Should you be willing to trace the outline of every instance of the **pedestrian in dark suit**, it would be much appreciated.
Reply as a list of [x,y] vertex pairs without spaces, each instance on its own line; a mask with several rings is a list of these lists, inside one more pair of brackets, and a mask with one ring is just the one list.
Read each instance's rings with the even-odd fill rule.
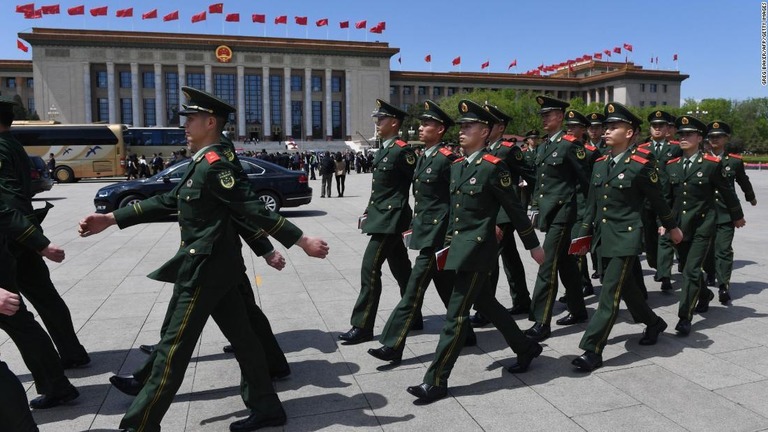
[[321,163],[320,173],[321,177],[321,198],[327,197],[331,198],[332,183],[335,170],[335,163],[329,151],[325,151]]

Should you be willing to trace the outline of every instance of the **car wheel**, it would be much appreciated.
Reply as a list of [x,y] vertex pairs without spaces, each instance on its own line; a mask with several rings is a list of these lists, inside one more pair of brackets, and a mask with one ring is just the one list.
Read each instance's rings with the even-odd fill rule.
[[75,181],[74,172],[68,167],[64,166],[55,168],[54,173],[54,178],[60,183],[71,183]]
[[272,192],[267,191],[263,191],[258,194],[259,199],[264,202],[267,209],[277,212],[280,208],[280,201],[279,197]]
[[129,206],[134,204],[144,199],[140,196],[136,195],[129,195],[125,197],[120,201],[118,208],[121,208]]

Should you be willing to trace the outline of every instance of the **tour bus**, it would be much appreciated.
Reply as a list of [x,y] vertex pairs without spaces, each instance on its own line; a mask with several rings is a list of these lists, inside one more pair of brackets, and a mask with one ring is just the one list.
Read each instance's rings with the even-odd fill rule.
[[10,131],[22,144],[29,156],[39,156],[47,161],[52,152],[56,165],[53,175],[54,179],[61,183],[73,182],[82,178],[120,176],[124,175],[125,151],[123,136],[126,126],[119,124],[50,124],[55,122],[14,121]]
[[128,155],[136,154],[138,156],[144,155],[149,163],[154,153],[161,154],[166,161],[170,159],[172,152],[181,150],[182,148],[186,149],[187,144],[184,129],[177,127],[130,127],[130,125],[124,133],[124,138]]

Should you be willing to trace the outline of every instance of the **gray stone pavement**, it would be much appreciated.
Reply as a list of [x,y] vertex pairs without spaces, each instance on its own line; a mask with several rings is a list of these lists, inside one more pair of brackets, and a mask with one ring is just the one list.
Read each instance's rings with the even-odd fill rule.
[[[270,320],[294,372],[288,379],[274,383],[289,417],[285,431],[369,429],[374,430],[677,431],[751,431],[768,429],[768,288],[766,267],[768,247],[768,173],[750,171],[759,202],[758,207],[745,206],[747,227],[737,231],[732,305],[725,307],[715,301],[707,315],[695,317],[692,335],[681,339],[668,330],[652,348],[637,345],[643,326],[631,324],[627,312],[622,310],[604,353],[605,366],[591,374],[576,372],[569,362],[581,352],[577,346],[585,326],[557,327],[528,373],[513,377],[504,370],[515,361],[512,352],[492,327],[478,330],[478,346],[463,350],[450,380],[450,397],[428,406],[416,406],[405,388],[420,383],[435,349],[444,309],[434,291],[428,292],[424,305],[425,329],[410,336],[402,365],[394,370],[379,370],[381,364],[366,353],[377,341],[355,346],[338,346],[336,335],[348,329],[350,313],[359,289],[359,267],[368,238],[356,229],[357,218],[364,209],[370,186],[370,174],[349,175],[345,198],[319,198],[319,181],[312,181],[316,197],[310,205],[283,212],[308,233],[326,238],[332,250],[325,261],[310,258],[297,248],[286,251],[287,267],[280,273],[266,266],[263,260],[244,250],[257,298]],[[175,221],[151,223],[122,230],[112,228],[96,237],[78,238],[76,223],[93,210],[92,197],[105,182],[84,182],[57,186],[39,197],[38,208],[45,199],[56,205],[43,225],[53,242],[64,247],[68,256],[62,264],[50,264],[54,282],[71,309],[76,330],[92,357],[91,365],[67,373],[82,395],[73,404],[33,413],[42,431],[113,431],[132,400],[108,385],[111,373],[128,373],[145,358],[138,345],[155,342],[172,287],[144,277],[174,254],[180,237]],[[220,350],[227,343],[212,321],[205,329],[177,397],[163,421],[163,431],[225,431],[230,422],[247,414],[238,392],[239,375],[236,360]],[[677,295],[662,294],[650,271],[645,272],[652,307],[673,327],[676,322]],[[14,345],[3,332],[0,336],[2,357],[23,381],[30,399],[36,396],[30,377]],[[385,265],[384,290],[375,330],[377,335],[398,298],[397,286]],[[536,265],[527,253],[522,254],[530,289],[535,276]],[[504,281],[498,290],[502,304],[512,305]],[[587,298],[590,314],[596,306],[596,297]],[[531,324],[520,317],[518,324],[525,329]],[[565,308],[558,303],[555,315],[561,316]]]

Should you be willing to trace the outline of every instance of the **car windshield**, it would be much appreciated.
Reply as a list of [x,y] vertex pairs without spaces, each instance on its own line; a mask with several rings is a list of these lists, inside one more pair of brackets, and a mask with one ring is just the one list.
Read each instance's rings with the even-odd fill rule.
[[148,179],[154,181],[160,180],[167,175],[171,179],[180,179],[185,173],[190,163],[186,161],[185,162],[179,163],[167,168],[155,175]]

